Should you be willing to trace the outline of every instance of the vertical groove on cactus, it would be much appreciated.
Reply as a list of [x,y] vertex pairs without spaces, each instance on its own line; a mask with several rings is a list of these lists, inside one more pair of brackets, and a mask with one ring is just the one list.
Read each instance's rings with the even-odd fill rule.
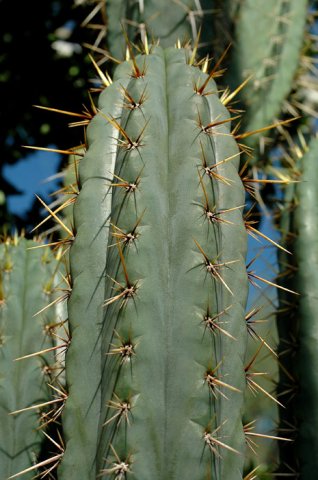
[[[48,334],[47,327],[52,321],[52,313],[46,312],[34,317],[49,301],[52,290],[52,276],[54,269],[54,263],[51,254],[40,249],[33,251],[26,250],[38,244],[21,238],[8,239],[0,245],[0,274],[1,280],[0,323],[0,428],[2,441],[0,451],[0,477],[4,479],[32,466],[36,462],[44,437],[39,428],[41,423],[39,412],[35,409],[13,414],[13,412],[52,400],[52,390],[46,385],[50,380],[49,368],[55,362],[52,353],[45,353],[40,356],[15,362],[16,358],[41,350],[52,347],[52,340]],[[25,479],[34,477],[34,471],[24,475]]]

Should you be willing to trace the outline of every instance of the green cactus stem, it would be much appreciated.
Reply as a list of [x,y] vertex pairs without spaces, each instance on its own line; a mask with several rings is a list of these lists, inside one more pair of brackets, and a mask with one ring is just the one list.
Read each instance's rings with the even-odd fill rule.
[[116,69],[114,81],[99,97],[99,113],[88,126],[88,150],[79,167],[80,192],[74,210],[76,237],[70,252],[72,291],[69,304],[69,317],[72,340],[66,358],[68,397],[63,415],[66,449],[59,471],[59,480],[94,479],[99,476],[111,479],[192,479],[212,478],[226,480],[242,478],[245,444],[242,422],[243,393],[246,383],[244,366],[247,337],[245,308],[248,286],[245,259],[247,236],[242,216],[244,189],[238,173],[239,151],[230,129],[230,116],[218,97],[216,83],[193,64],[192,53],[185,49],[152,47],[151,51],[123,63]]
[[[317,318],[318,300],[317,296],[318,284],[317,270],[318,256],[318,233],[317,229],[318,199],[317,157],[318,151],[318,140],[314,138],[309,145],[308,152],[304,154],[299,163],[301,174],[301,182],[293,186],[292,209],[288,212],[283,214],[283,221],[288,224],[288,234],[290,248],[293,252],[292,275],[285,280],[299,293],[299,297],[295,298],[285,295],[281,299],[281,309],[283,313],[278,318],[278,325],[280,337],[280,344],[279,349],[282,368],[281,370],[279,390],[284,396],[287,409],[281,412],[281,429],[290,429],[295,441],[289,445],[281,445],[280,452],[280,473],[290,473],[294,471],[303,479],[314,480],[318,466],[318,459],[316,453],[318,449],[317,427],[318,423],[317,405],[318,397],[317,369],[318,365],[318,327]],[[281,258],[282,265],[285,258]]]
[[[245,124],[246,130],[256,130],[271,124],[280,117],[284,102],[294,86],[294,81],[304,40],[306,19],[308,12],[308,0],[301,0],[246,0],[241,3],[235,26],[233,54],[227,79],[234,88],[233,81],[235,77],[237,85],[247,77],[253,76],[242,91],[242,99],[246,107]],[[250,146],[255,147],[260,140],[260,136],[255,135],[249,139]]]
[[[33,466],[38,457],[44,437],[39,428],[41,423],[38,409],[33,408],[20,413],[11,413],[52,400],[54,394],[47,384],[53,380],[50,368],[54,362],[51,352],[16,362],[17,358],[52,347],[52,339],[48,333],[49,324],[52,320],[52,314],[44,313],[33,316],[50,302],[53,272],[56,265],[51,254],[43,249],[27,250],[39,244],[22,238],[6,239],[0,246],[0,411],[0,435],[1,439],[0,456],[0,479],[5,479]],[[35,471],[24,474],[26,480],[34,477]]]
[[146,32],[149,38],[159,39],[161,46],[165,47],[173,45],[178,40],[182,41],[196,40],[199,31],[204,22],[210,18],[213,11],[211,2],[207,0],[112,0],[106,0],[106,11],[108,19],[107,24],[107,46],[110,50],[111,54],[117,58],[123,58],[125,53],[125,40],[123,36],[123,28],[126,29],[129,40],[133,42],[145,38]]

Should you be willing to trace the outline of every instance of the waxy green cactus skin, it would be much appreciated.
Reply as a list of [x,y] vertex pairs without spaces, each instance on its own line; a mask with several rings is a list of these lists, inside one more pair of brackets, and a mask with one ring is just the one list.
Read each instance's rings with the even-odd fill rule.
[[[246,113],[244,120],[246,130],[255,130],[271,124],[281,116],[283,104],[293,87],[295,75],[299,66],[299,60],[304,40],[305,27],[308,10],[308,0],[246,0],[241,3],[235,24],[234,44],[228,80],[233,88],[233,78],[237,78],[237,85],[250,75],[253,76],[242,91],[242,99],[245,103]],[[259,136],[250,137],[249,143],[252,147],[256,147]]]
[[295,213],[295,225],[296,229],[295,252],[298,269],[296,281],[296,288],[300,295],[299,302],[299,347],[298,354],[299,398],[297,406],[297,416],[299,420],[299,433],[297,441],[299,452],[301,477],[310,480],[314,480],[318,467],[318,458],[314,452],[318,452],[318,440],[317,436],[318,416],[317,408],[318,396],[318,351],[317,347],[318,337],[317,311],[318,307],[317,291],[318,287],[318,230],[317,226],[318,210],[318,179],[317,170],[318,140],[314,139],[309,147],[309,152],[302,158],[302,182],[296,186],[296,196],[299,200]]
[[[247,236],[242,217],[244,189],[238,174],[239,156],[237,144],[230,134],[229,114],[218,98],[215,82],[210,80],[205,90],[210,95],[195,93],[208,76],[187,63],[190,53],[182,49],[154,47],[151,54],[137,57],[135,68],[132,61],[123,63],[115,72],[114,83],[100,95],[99,112],[88,128],[88,151],[80,164],[79,173],[81,189],[74,209],[76,237],[70,255],[73,288],[69,304],[69,317],[72,340],[66,359],[68,398],[63,416],[66,449],[59,471],[59,480],[95,479],[97,475],[111,479],[197,479],[206,478],[228,480],[242,478],[245,444],[242,422],[243,394],[246,382],[244,367],[247,332],[244,312],[248,287],[245,260]],[[123,184],[137,186],[132,189],[124,188]]]
[[[0,435],[1,439],[0,452],[0,479],[5,479],[33,465],[40,451],[44,436],[38,429],[40,422],[39,414],[36,409],[13,415],[9,413],[14,411],[52,400],[52,391],[47,384],[51,379],[44,369],[54,363],[54,357],[49,353],[40,356],[19,361],[13,361],[17,358],[43,349],[52,347],[52,340],[45,330],[45,326],[52,320],[52,313],[33,316],[50,302],[50,287],[55,263],[50,252],[43,253],[43,249],[33,250],[26,250],[38,244],[34,242],[16,238],[0,244],[1,292],[0,315]],[[34,471],[23,476],[26,480],[34,477]]]
[[107,46],[113,56],[120,59],[124,57],[126,46],[125,39],[123,35],[123,27],[127,32],[128,37],[132,43],[147,33],[149,39],[159,40],[162,47],[166,47],[174,45],[177,40],[184,41],[195,40],[199,32],[199,28],[203,21],[211,17],[213,10],[212,3],[208,0],[200,0],[200,2],[192,0],[106,0],[107,28]]
[[318,139],[313,139],[309,145],[308,152],[304,154],[299,163],[301,174],[300,182],[294,186],[294,204],[289,216],[290,248],[293,253],[293,261],[294,271],[293,276],[289,280],[289,287],[299,293],[299,297],[295,298],[285,295],[285,303],[280,304],[282,308],[290,306],[291,310],[279,322],[281,345],[280,350],[287,352],[282,358],[283,365],[290,374],[289,379],[282,371],[280,391],[286,391],[288,385],[293,387],[289,400],[286,394],[288,409],[287,413],[281,412],[282,428],[288,426],[286,419],[295,429],[295,441],[291,446],[280,447],[282,469],[288,465],[300,473],[300,478],[311,480],[315,479],[318,466],[318,459],[316,453],[318,449],[318,440],[317,436],[318,416],[317,410],[318,394],[317,368],[318,364],[318,327],[317,318],[318,300],[317,296],[318,284],[318,180],[317,168],[318,150]]
[[[79,167],[80,193],[74,208],[74,224],[76,231],[76,237],[70,253],[70,268],[73,289],[68,305],[69,325],[72,341],[67,353],[67,367],[66,374],[69,396],[64,412],[63,421],[65,437],[68,447],[58,475],[66,479],[78,478],[79,471],[83,478],[95,478],[95,457],[97,444],[100,404],[101,356],[100,347],[100,331],[104,313],[102,306],[105,293],[105,274],[111,205],[111,189],[108,185],[111,181],[116,157],[111,138],[119,136],[116,130],[100,115],[96,115],[88,128],[87,137],[90,148]],[[112,111],[116,116],[121,114],[122,108],[117,106],[121,99],[121,95],[116,88],[112,88],[109,94],[100,97],[99,108],[106,112]]]

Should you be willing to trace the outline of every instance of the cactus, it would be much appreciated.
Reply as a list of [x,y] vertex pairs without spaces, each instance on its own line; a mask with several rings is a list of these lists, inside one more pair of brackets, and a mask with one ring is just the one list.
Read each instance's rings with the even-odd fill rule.
[[[286,198],[290,208],[282,214],[282,227],[284,236],[288,241],[288,245],[293,254],[291,274],[286,278],[285,282],[300,294],[298,298],[292,298],[287,295],[281,296],[281,313],[278,318],[278,327],[280,335],[280,346],[279,346],[281,369],[279,391],[285,395],[285,403],[288,408],[286,412],[281,411],[281,429],[290,429],[295,441],[291,444],[287,445],[282,444],[280,451],[280,473],[299,472],[301,478],[313,480],[318,467],[317,455],[312,452],[318,452],[317,423],[317,409],[318,393],[316,373],[318,363],[317,342],[318,337],[317,314],[317,242],[318,234],[317,230],[318,180],[316,172],[317,166],[318,139],[313,139],[310,144],[308,150],[297,163],[301,173],[301,182],[293,186],[289,186],[289,194]],[[283,271],[286,271],[286,258],[280,258]],[[290,259],[287,265],[291,264]]]
[[[256,130],[274,122],[276,118],[280,116],[284,102],[294,86],[295,75],[299,66],[299,59],[304,41],[305,27],[308,10],[308,0],[302,0],[251,0],[246,0],[241,3],[235,26],[233,54],[227,80],[232,87],[234,78],[237,85],[245,78],[252,75],[251,79],[242,91],[242,99],[246,107],[245,124],[247,130]],[[251,147],[255,147],[260,137],[254,136],[249,142]]]
[[97,475],[115,479],[132,478],[235,479],[242,476],[245,442],[242,421],[243,392],[246,381],[244,363],[247,334],[244,311],[248,287],[245,263],[246,233],[242,216],[244,189],[238,174],[239,150],[230,132],[230,116],[217,96],[217,88],[212,78],[193,65],[193,57],[184,49],[154,47],[148,52],[122,64],[116,69],[114,83],[106,88],[99,98],[99,112],[88,127],[88,150],[79,167],[80,191],[74,209],[75,239],[70,251],[72,291],[69,303],[69,320],[72,339],[66,358],[68,397],[63,414],[66,449],[59,470],[59,479],[95,479]]
[[[51,381],[50,365],[52,365],[52,354],[47,352],[36,358],[29,358],[19,362],[14,360],[25,355],[52,347],[52,340],[48,333],[52,316],[48,314],[34,315],[46,305],[50,298],[55,263],[50,252],[43,254],[43,250],[27,250],[38,243],[15,237],[0,244],[0,387],[0,427],[1,437],[0,460],[0,478],[5,479],[31,467],[39,455],[44,436],[38,429],[41,424],[38,409],[28,408],[52,400],[53,392],[46,384]],[[33,478],[34,472],[25,473],[24,478]],[[11,413],[26,408],[27,410],[18,414]]]
[[[67,227],[66,229],[61,226],[60,233],[62,237],[67,238],[68,230],[72,231],[73,227],[73,206],[77,196],[78,192],[77,165],[78,161],[74,155],[70,155],[69,157],[67,166],[64,169],[62,173],[63,179],[63,187],[58,191],[59,197],[60,208],[63,214],[63,225]],[[84,154],[83,149],[80,153]]]
[[212,12],[211,2],[206,0],[113,0],[106,0],[107,24],[107,45],[112,55],[118,58],[123,58],[125,51],[125,40],[123,36],[123,28],[127,30],[128,37],[131,41],[135,41],[141,37],[144,40],[146,32],[151,37],[160,40],[160,44],[164,47],[171,46],[179,39],[180,41],[196,39],[204,18],[209,17]]
[[[261,281],[273,285],[245,267],[247,229],[254,236],[253,220],[242,218],[245,190],[253,192],[264,179],[255,178],[249,182],[242,168],[243,184],[238,173],[241,153],[235,141],[249,137],[252,132],[232,134],[230,113],[238,112],[230,103],[241,87],[231,94],[227,88],[220,99],[214,78],[221,75],[220,60],[208,76],[209,58],[197,63],[194,50],[179,48],[185,39],[195,38],[196,51],[205,39],[198,39],[199,24],[213,6],[229,9],[225,20],[227,31],[237,22],[234,56],[229,68],[231,85],[240,83],[238,70],[244,69],[243,75],[257,73],[242,92],[248,112],[245,121],[248,130],[256,130],[274,122],[291,88],[302,43],[308,0],[255,1],[141,0],[102,0],[92,13],[106,4],[108,18],[107,41],[112,56],[128,59],[117,67],[113,81],[93,62],[106,88],[100,95],[99,108],[73,115],[84,119],[71,125],[87,125],[87,150],[79,165],[79,174],[71,190],[64,186],[62,204],[53,212],[47,208],[67,234],[51,246],[73,244],[65,257],[71,273],[64,276],[68,306],[70,341],[66,340],[66,394],[59,399],[65,401],[62,418],[64,439],[55,439],[59,452],[46,460],[49,470],[59,463],[58,480],[94,480],[102,476],[110,480],[149,479],[200,479],[231,480],[242,479],[246,445],[254,447],[254,437],[279,438],[253,432],[254,420],[242,426],[245,384],[254,392],[265,390],[252,379],[262,373],[251,371],[263,344],[274,353],[265,340],[254,331],[253,309],[245,315],[248,282]],[[288,332],[282,311],[278,324],[280,336],[281,394],[294,362],[283,358],[285,337]],[[248,333],[261,342],[250,361],[245,357]],[[13,475],[18,471],[31,472],[30,454],[5,475]],[[297,401],[282,419],[288,421],[300,413]],[[29,432],[36,434],[32,454],[39,455],[40,435],[29,425]],[[282,445],[282,458],[296,457],[295,448]],[[1,296],[12,287],[9,273],[1,273],[10,279],[0,285]],[[134,58],[132,42],[143,40],[139,56]],[[165,47],[148,45],[146,31]],[[255,463],[245,479],[257,478]],[[222,43],[218,35],[210,35],[209,44]],[[57,151],[81,156],[75,149]],[[42,382],[43,400],[50,391]],[[37,405],[37,399],[29,398],[26,406]],[[290,302],[286,289],[280,300]],[[286,281],[285,288],[298,288]],[[30,344],[29,352],[40,349]],[[227,44],[230,35],[221,34]],[[292,217],[287,214],[284,221],[290,223]],[[33,396],[37,391],[37,386],[29,390]],[[288,188],[292,199],[294,184]],[[32,357],[30,366],[39,361]],[[280,403],[268,392],[267,397]],[[64,206],[64,220],[59,218]],[[251,153],[241,145],[242,152]],[[122,36],[121,19],[125,32]]]

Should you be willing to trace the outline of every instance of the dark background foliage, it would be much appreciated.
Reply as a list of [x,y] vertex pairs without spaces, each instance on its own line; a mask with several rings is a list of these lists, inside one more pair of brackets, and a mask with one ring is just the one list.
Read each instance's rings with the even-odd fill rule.
[[39,215],[39,205],[36,201],[24,216],[9,214],[5,200],[9,194],[19,194],[13,183],[4,178],[3,171],[6,165],[16,163],[28,153],[20,145],[35,145],[45,147],[52,144],[61,150],[79,144],[82,140],[82,132],[77,129],[66,129],[68,119],[42,110],[34,109],[33,105],[47,106],[76,112],[81,110],[81,105],[86,101],[85,94],[91,67],[85,51],[81,47],[82,40],[89,35],[87,29],[84,36],[81,23],[86,14],[85,7],[75,8],[72,1],[48,0],[30,0],[26,2],[15,2],[11,0],[0,0],[0,30],[1,34],[0,69],[0,97],[1,101],[0,118],[0,187],[2,200],[0,207],[0,223],[9,222],[19,228],[28,225],[34,225]]

